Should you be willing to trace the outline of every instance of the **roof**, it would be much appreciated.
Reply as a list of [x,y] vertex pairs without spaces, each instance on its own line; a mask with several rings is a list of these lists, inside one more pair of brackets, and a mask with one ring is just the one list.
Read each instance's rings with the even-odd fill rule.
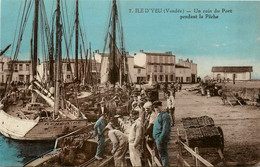
[[253,72],[253,67],[251,66],[213,66],[212,68],[212,72]]
[[[102,56],[103,57],[109,57],[111,55],[108,53],[104,53],[106,54],[102,53],[96,53]],[[128,54],[126,54],[126,57],[129,58],[133,58],[135,57]]]
[[145,68],[137,65],[134,65],[134,68],[146,69]]
[[186,67],[182,65],[177,64],[176,63],[175,68],[188,68],[190,67]]
[[175,56],[175,55],[168,53],[160,53],[146,52],[142,52],[147,55],[158,56]]

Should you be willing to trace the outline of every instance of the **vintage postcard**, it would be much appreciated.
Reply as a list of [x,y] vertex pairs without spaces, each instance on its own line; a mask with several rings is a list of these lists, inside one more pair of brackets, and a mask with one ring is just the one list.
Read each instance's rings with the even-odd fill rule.
[[202,166],[260,166],[260,5],[260,1],[216,1],[136,0],[0,0],[0,34],[1,38],[0,73],[0,166]]

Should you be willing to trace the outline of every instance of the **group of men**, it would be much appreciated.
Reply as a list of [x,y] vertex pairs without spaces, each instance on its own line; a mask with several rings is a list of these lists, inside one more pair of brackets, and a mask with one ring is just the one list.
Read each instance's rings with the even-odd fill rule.
[[[146,166],[147,164],[142,160],[146,158],[144,154],[145,149],[144,145],[145,141],[151,147],[158,150],[161,161],[163,166],[169,166],[168,144],[170,140],[171,127],[174,126],[174,120],[175,100],[173,94],[170,92],[167,93],[167,100],[166,107],[163,107],[162,102],[157,100],[157,101],[152,102],[149,96],[145,96],[145,91],[141,91],[141,93],[134,93],[131,102],[130,117],[134,120],[130,128],[128,136],[124,133],[117,129],[113,128],[113,124],[110,121],[106,126],[106,114],[102,111],[100,112],[101,116],[96,123],[94,127],[95,133],[98,138],[98,145],[96,155],[96,159],[101,160],[103,157],[105,142],[106,137],[109,138],[113,145],[112,153],[114,156],[115,166],[127,166],[125,159],[125,155],[129,149],[130,159],[132,166]],[[145,102],[143,99],[146,97]]]

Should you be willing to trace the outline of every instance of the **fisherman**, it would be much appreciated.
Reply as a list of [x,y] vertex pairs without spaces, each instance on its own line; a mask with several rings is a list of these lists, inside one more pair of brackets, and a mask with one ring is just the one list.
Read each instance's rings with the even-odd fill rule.
[[129,135],[129,146],[130,160],[132,164],[132,166],[142,166],[142,160],[141,162],[143,147],[143,141],[142,143],[144,127],[143,125],[144,119],[144,111],[143,113],[141,109],[138,109],[139,114],[139,118],[135,120],[134,124],[131,127]]
[[105,114],[102,113],[100,118],[98,120],[94,126],[94,132],[96,137],[97,135],[98,139],[98,144],[96,153],[95,157],[98,161],[99,160],[103,159],[103,155],[105,144],[105,138],[103,133],[105,129],[105,125],[106,119]]
[[175,114],[174,116],[175,108],[175,99],[173,95],[169,92],[167,92],[167,107],[166,108],[169,114],[171,115],[172,119],[172,126],[174,126],[175,120]]
[[100,107],[98,111],[98,116],[101,116],[101,114],[108,114],[109,112],[107,106],[106,108],[105,97],[102,97],[102,99],[99,104],[100,104]]
[[160,155],[163,167],[164,166],[169,166],[169,165],[168,144],[170,140],[171,124],[171,116],[166,112],[161,110],[162,104],[162,102],[160,101],[155,101],[153,104],[153,105],[155,112],[158,112],[159,114],[156,119],[153,128],[153,138],[155,139],[156,145]]
[[175,84],[176,83],[172,82],[170,87],[172,92],[173,97],[175,98],[175,94],[176,90],[175,89]]
[[132,110],[130,114],[130,116],[133,116],[134,112],[135,114],[135,109],[138,105],[138,93],[136,93],[138,92],[134,93],[132,105]]
[[113,128],[111,121],[106,127],[105,129],[108,130],[108,137],[111,141],[113,146],[113,148],[111,152],[113,154],[114,158],[114,162],[116,167],[122,166],[120,167],[127,166],[127,165],[125,157],[128,150],[128,137],[122,132]]

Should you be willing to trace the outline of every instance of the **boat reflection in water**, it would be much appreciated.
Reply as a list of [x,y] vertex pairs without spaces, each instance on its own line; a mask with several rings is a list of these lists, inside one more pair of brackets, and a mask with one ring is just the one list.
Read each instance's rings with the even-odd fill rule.
[[0,166],[22,166],[28,161],[35,158],[40,155],[48,151],[49,150],[53,149],[54,145],[54,141],[24,141],[14,140],[9,138],[3,137],[5,136],[0,135]]

